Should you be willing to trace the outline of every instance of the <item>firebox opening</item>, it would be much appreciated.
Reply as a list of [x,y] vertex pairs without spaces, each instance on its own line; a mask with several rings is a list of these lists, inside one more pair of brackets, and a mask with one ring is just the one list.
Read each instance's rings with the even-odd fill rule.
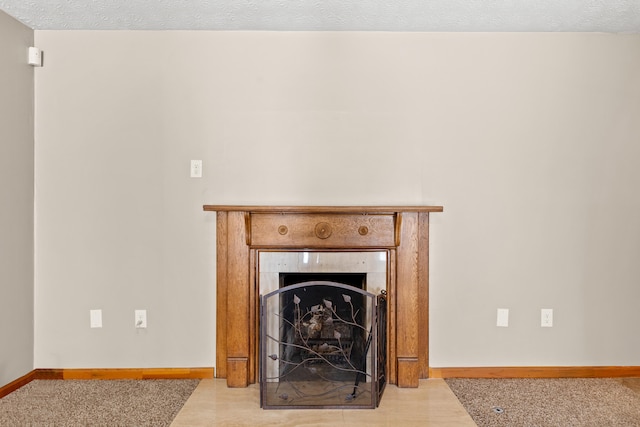
[[377,364],[378,348],[377,308],[379,301],[375,295],[362,289],[338,282],[316,280],[303,282],[283,287],[262,297],[261,312],[262,327],[261,340],[261,403],[264,408],[295,408],[328,407],[374,408],[379,401]]
[[[281,288],[298,284],[326,282],[326,285],[306,286],[300,287],[297,293],[280,293],[283,320],[280,340],[308,346],[310,348],[294,347],[285,348],[287,355],[292,361],[301,365],[285,365],[282,374],[286,374],[290,380],[315,380],[318,376],[334,381],[348,381],[354,377],[351,369],[356,360],[359,369],[366,371],[367,338],[369,333],[366,329],[346,322],[351,322],[357,325],[365,325],[370,320],[363,317],[367,310],[365,298],[362,294],[334,286],[334,282],[366,290],[366,273],[280,273]],[[323,363],[315,356],[325,356],[330,363]],[[293,368],[302,365],[302,370]],[[300,301],[295,304],[296,297]],[[297,314],[302,314],[298,320]],[[298,325],[302,331],[297,330]]]
[[258,264],[260,300],[259,366],[261,389],[261,406],[266,409],[309,408],[375,408],[379,403],[386,381],[387,342],[386,291],[388,275],[388,251],[281,251],[260,251]]

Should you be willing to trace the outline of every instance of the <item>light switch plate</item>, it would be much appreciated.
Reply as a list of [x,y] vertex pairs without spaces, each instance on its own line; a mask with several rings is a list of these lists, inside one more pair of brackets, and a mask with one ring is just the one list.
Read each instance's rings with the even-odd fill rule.
[[509,309],[499,308],[497,310],[497,326],[500,327],[508,327],[509,315]]
[[135,310],[135,327],[138,328],[147,328],[147,314],[146,310]]
[[102,328],[102,310],[100,309],[93,309],[91,310],[90,311],[90,327],[93,328]]

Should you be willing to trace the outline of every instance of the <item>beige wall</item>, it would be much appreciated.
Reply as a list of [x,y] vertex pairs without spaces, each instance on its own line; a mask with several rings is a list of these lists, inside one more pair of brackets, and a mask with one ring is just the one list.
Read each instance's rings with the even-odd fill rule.
[[[214,364],[215,275],[214,214],[201,212],[202,204],[443,204],[446,212],[431,216],[431,366],[538,365],[640,365],[640,341],[637,337],[640,266],[640,224],[637,220],[640,146],[640,35],[581,34],[142,32],[36,31],[36,42],[45,52],[46,66],[36,74],[36,367],[101,367],[210,366]],[[133,329],[133,311],[139,307],[149,310],[149,329],[140,332]],[[104,329],[90,329],[88,311],[95,307],[104,309]],[[495,315],[497,307],[511,309],[510,328],[496,328]],[[540,329],[540,308],[554,308],[555,327]],[[204,178],[188,178],[189,159],[203,159]]]
[[2,204],[0,208],[0,387],[30,372],[33,368],[33,320],[34,316],[33,301],[34,286],[33,271],[34,243],[33,227],[34,223],[34,138],[33,134],[34,98],[34,71],[27,63],[27,48],[33,45],[34,32],[0,10],[0,200]]

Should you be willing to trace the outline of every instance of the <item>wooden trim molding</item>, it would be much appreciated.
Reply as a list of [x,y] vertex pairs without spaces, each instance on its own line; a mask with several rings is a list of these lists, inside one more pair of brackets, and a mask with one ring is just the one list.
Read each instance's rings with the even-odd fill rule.
[[244,387],[256,382],[258,362],[257,328],[257,276],[255,259],[259,250],[280,250],[284,251],[307,250],[336,251],[386,250],[389,254],[388,297],[388,382],[403,387],[417,387],[419,379],[428,376],[428,262],[429,212],[443,212],[443,206],[249,206],[205,205],[203,210],[217,213],[216,267],[217,307],[216,345],[217,377],[226,378],[228,387]]
[[608,378],[631,377],[640,377],[640,366],[541,366],[539,367],[460,367],[430,368],[430,378]]
[[202,368],[148,368],[100,369],[36,369],[4,386],[0,387],[0,399],[34,380],[135,380],[158,379],[207,379],[214,378],[214,367],[204,367]]
[[[429,378],[580,378],[625,378],[640,377],[640,366],[582,366],[540,367],[532,366],[528,367],[463,367],[429,368]],[[0,388],[0,399],[34,380],[114,380],[123,379],[134,380],[157,379],[210,379],[215,377],[214,372],[216,368],[177,368],[87,369],[36,369],[5,385]],[[400,358],[400,365],[411,366],[412,360]]]
[[0,388],[0,399],[7,395],[27,384],[35,379],[37,374],[35,370],[34,370],[11,382],[1,387]]
[[37,379],[53,379],[76,380],[117,380],[121,379],[132,380],[159,379],[201,379],[214,378],[214,368],[118,368],[96,369],[37,369]]

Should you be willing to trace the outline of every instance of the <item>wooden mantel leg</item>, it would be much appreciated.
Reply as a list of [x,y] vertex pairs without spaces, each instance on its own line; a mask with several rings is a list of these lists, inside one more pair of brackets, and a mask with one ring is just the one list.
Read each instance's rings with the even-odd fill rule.
[[418,273],[419,301],[418,299],[419,311],[419,338],[418,349],[420,368],[420,378],[429,378],[429,286],[429,213],[422,212],[418,214],[419,221],[418,262]]
[[418,214],[406,212],[403,215],[400,244],[397,249],[397,296],[396,325],[397,331],[403,331],[396,336],[397,372],[397,387],[418,387],[420,374],[419,351],[419,270],[418,259],[419,237],[419,227]]
[[[250,328],[249,321],[250,297],[249,274],[249,250],[244,237],[246,232],[245,225],[245,217],[243,212],[228,212],[224,221],[226,225],[225,235],[232,238],[225,238],[226,248],[217,248],[224,250],[227,268],[223,283],[218,282],[218,285],[226,289],[223,296],[219,291],[218,297],[222,296],[226,298],[226,315],[225,320],[226,338],[225,342],[226,350],[226,360],[222,361],[218,356],[218,362],[226,363],[226,370],[227,386],[232,387],[247,387],[249,375]],[[220,312],[216,318],[221,319]],[[220,222],[217,230],[220,232]]]

